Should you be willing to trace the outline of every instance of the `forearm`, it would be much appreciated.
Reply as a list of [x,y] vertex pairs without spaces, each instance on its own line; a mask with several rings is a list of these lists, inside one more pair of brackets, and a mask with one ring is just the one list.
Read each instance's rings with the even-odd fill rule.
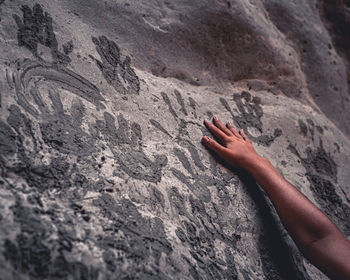
[[317,267],[333,279],[349,279],[350,275],[349,263],[350,257],[350,243],[333,223],[309,200],[291,184],[282,177],[267,159],[261,158],[254,161],[246,168],[268,195],[274,206],[282,222],[293,239],[299,248],[308,259]]
[[292,237],[300,248],[303,249],[314,242],[323,238],[331,234],[339,232],[337,228],[325,215],[300,192],[292,185],[282,177],[267,159],[263,158],[258,158],[247,165],[246,168],[268,195],[281,219],[282,222]]
[[255,150],[250,140],[248,139],[243,130],[238,131],[230,124],[223,125],[218,119],[214,117],[214,124],[205,120],[205,124],[208,128],[222,143],[222,145],[206,136],[202,138],[203,144],[232,166],[245,168],[262,187],[268,195],[272,202],[282,222],[298,246],[307,258],[316,266],[328,275],[332,279],[350,279],[350,243],[332,222],[313,204],[300,192],[280,175],[267,159],[260,157]]

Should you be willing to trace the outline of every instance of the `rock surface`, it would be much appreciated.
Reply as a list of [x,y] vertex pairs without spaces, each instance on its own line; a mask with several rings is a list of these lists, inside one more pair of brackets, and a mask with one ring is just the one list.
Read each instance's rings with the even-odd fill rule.
[[266,196],[248,175],[233,173],[217,162],[200,144],[201,137],[207,133],[201,122],[215,115],[245,130],[260,153],[269,158],[282,174],[316,204],[350,237],[350,124],[349,78],[350,44],[350,1],[223,0],[167,1],[160,0],[122,1],[73,0],[50,1],[0,0],[0,115],[0,279],[328,279],[303,258],[284,229]]

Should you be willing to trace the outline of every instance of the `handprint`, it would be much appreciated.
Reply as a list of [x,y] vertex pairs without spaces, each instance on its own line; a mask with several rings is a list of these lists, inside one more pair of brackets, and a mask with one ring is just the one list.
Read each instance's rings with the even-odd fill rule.
[[96,150],[95,145],[96,140],[82,129],[83,118],[85,115],[85,108],[83,104],[80,100],[75,100],[70,107],[70,114],[65,113],[60,96],[53,88],[49,92],[49,98],[51,102],[51,106],[48,106],[42,97],[39,90],[32,90],[31,93],[40,113],[39,118],[40,120],[39,125],[44,142],[49,146],[64,154],[74,154],[78,156],[85,156],[89,155]]
[[[205,131],[201,124],[197,123],[196,121],[198,118],[196,111],[196,103],[193,98],[189,97],[188,100],[188,104],[190,108],[191,112],[190,117],[189,115],[185,101],[182,96],[180,92],[174,89],[174,92],[177,102],[180,107],[179,112],[176,112],[169,97],[165,92],[160,92],[163,100],[167,106],[170,113],[173,117],[177,124],[177,135],[172,135],[157,121],[153,119],[150,119],[150,122],[152,125],[163,133],[176,140],[177,142],[186,141],[189,139],[188,126],[191,125],[196,125],[205,132]],[[195,118],[195,121],[192,119]]]
[[[174,92],[176,100],[180,108],[177,112],[174,108],[167,93],[162,92],[161,95],[171,114],[178,125],[176,135],[171,135],[158,121],[151,119],[150,123],[162,132],[175,140],[180,145],[173,150],[175,156],[177,157],[188,174],[186,175],[181,171],[175,168],[170,168],[175,177],[188,187],[192,191],[195,196],[205,202],[211,201],[209,188],[207,187],[216,186],[219,198],[222,204],[227,206],[229,204],[226,185],[227,186],[234,177],[230,173],[225,173],[219,168],[217,168],[216,164],[211,158],[210,167],[206,167],[202,162],[197,146],[192,143],[190,137],[191,126],[198,126],[206,134],[205,128],[201,124],[197,123],[196,102],[189,96],[187,105],[182,95],[179,91],[175,90]],[[209,169],[212,175],[206,175],[204,171]],[[191,160],[191,164],[186,153],[189,153]]]
[[338,221],[336,224],[343,228],[346,234],[350,234],[350,223],[348,218],[350,215],[350,207],[342,199],[337,192],[339,188],[337,180],[337,166],[330,153],[326,151],[320,138],[318,147],[315,149],[308,147],[305,151],[306,157],[302,157],[302,156],[294,145],[290,144],[288,148],[292,153],[298,157],[306,170],[306,177],[309,181],[311,190],[315,196],[316,200],[322,208],[325,213],[334,221]]
[[[224,259],[219,257],[218,251],[214,244],[215,239],[213,237],[208,231],[197,229],[196,225],[187,221],[183,221],[183,228],[179,227],[176,230],[176,235],[189,250],[191,255],[198,265],[199,270],[191,262],[188,258],[183,255],[182,256],[191,268],[190,272],[193,278],[197,279],[200,274],[206,275],[211,279],[237,279],[237,270],[234,262],[234,258],[231,252],[229,245],[224,249]],[[198,270],[204,271],[200,272]]]
[[[211,202],[211,197],[209,187],[216,187],[219,200],[221,205],[227,207],[230,203],[232,198],[230,196],[227,187],[228,186],[237,181],[233,174],[228,172],[223,172],[222,169],[216,167],[216,164],[212,159],[209,167],[207,167],[203,164],[197,149],[192,143],[188,142],[186,143],[185,148],[190,155],[192,165],[183,149],[174,148],[174,153],[181,163],[183,167],[187,172],[187,176],[181,171],[175,168],[171,168],[173,175],[180,181],[187,186],[194,196],[204,202]],[[203,173],[209,169],[210,171],[210,175]]]
[[28,5],[22,5],[23,20],[17,15],[13,15],[14,18],[18,27],[18,31],[17,35],[18,41],[19,46],[23,46],[30,50],[34,56],[41,60],[45,60],[38,54],[38,43],[50,49],[52,57],[55,63],[61,63],[65,65],[69,63],[71,60],[68,56],[58,50],[58,42],[55,35],[53,31],[52,19],[48,13],[43,11],[42,7],[38,4],[35,4],[32,10]]
[[[39,121],[39,124],[43,140],[50,146],[63,153],[67,154],[71,152],[76,155],[89,154],[94,148],[94,141],[92,137],[82,130],[82,120],[85,114],[85,109],[81,100],[75,99],[70,109],[70,114],[66,114],[64,111],[60,95],[53,87],[48,87],[39,83],[34,83],[27,87],[25,96],[22,91],[16,86],[19,105]],[[42,94],[42,88],[44,88],[44,92],[48,92],[48,94]]]
[[[216,169],[213,161],[211,167],[212,177],[201,173],[206,167],[199,159],[198,153],[194,147],[188,146],[188,151],[195,164],[192,167],[184,151],[175,148],[174,152],[189,175],[186,175],[180,170],[173,168],[171,170],[176,178],[189,188],[192,193],[189,196],[189,202],[190,206],[187,210],[185,196],[180,193],[175,186],[168,191],[168,197],[171,207],[182,218],[181,225],[176,230],[176,235],[188,250],[191,257],[191,259],[182,254],[182,258],[189,264],[191,276],[195,278],[202,274],[209,275],[214,279],[224,279],[231,278],[235,279],[237,275],[233,256],[230,248],[235,248],[236,243],[240,238],[240,234],[227,234],[231,229],[227,229],[227,222],[225,218],[228,208],[232,202],[227,186],[236,181],[232,174],[224,173],[220,170]],[[209,187],[217,187],[218,204],[214,202],[210,195]],[[222,246],[219,250],[214,244],[219,240]],[[224,260],[222,256],[223,251],[225,255]]]
[[[229,190],[237,181],[233,174],[224,172],[218,168],[213,160],[210,162],[210,166],[206,166],[202,161],[196,147],[188,141],[187,144],[183,150],[174,147],[174,153],[181,163],[185,171],[181,171],[175,168],[171,168],[172,174],[192,192],[189,197],[190,210],[187,210],[185,197],[174,187],[169,190],[168,197],[171,206],[182,218],[181,227],[176,228],[176,234],[188,250],[193,260],[181,255],[190,267],[191,275],[193,276],[204,273],[216,279],[227,279],[227,277],[235,279],[237,275],[233,256],[230,249],[234,247],[240,236],[235,234],[227,234],[230,230],[226,231],[228,223],[225,219],[227,210],[232,206],[233,198]],[[210,188],[216,188],[217,194],[217,203],[211,195]],[[219,240],[223,246],[219,249],[214,247],[214,243]],[[204,173],[208,168],[210,171],[209,175]],[[221,258],[224,251],[225,257]],[[197,266],[191,262],[197,263]]]
[[[24,184],[19,186],[19,190],[26,193],[56,189],[57,192],[67,198],[75,199],[84,197],[90,186],[87,178],[79,172],[77,172],[77,165],[71,165],[66,156],[51,154],[49,163],[43,160],[43,153],[45,150],[45,144],[41,141],[40,132],[51,122],[55,123],[59,121],[54,115],[48,112],[43,113],[43,118],[48,118],[50,122],[44,121],[39,124],[39,130],[30,118],[25,115],[18,106],[12,104],[9,108],[10,113],[7,119],[6,132],[13,141],[11,145],[11,152],[15,153],[16,161],[4,160],[0,158],[6,170],[19,176],[27,182],[28,186]],[[61,147],[60,143],[64,143],[64,137],[52,138],[53,135],[48,135],[46,141],[48,145],[62,153],[73,154],[80,152],[85,155],[86,151],[80,151],[82,146],[72,142],[68,143],[72,147]],[[53,133],[66,134],[63,123],[60,129],[53,131]],[[54,140],[59,139],[57,143],[49,140]],[[68,117],[63,117],[68,121]]]
[[[124,198],[115,199],[112,195],[104,193],[93,201],[94,206],[100,209],[103,219],[107,219],[113,224],[114,230],[109,232],[104,233],[98,243],[104,251],[108,248],[110,252],[115,251],[120,258],[113,258],[113,262],[119,264],[114,267],[116,271],[113,275],[124,276],[122,279],[126,279],[135,278],[135,275],[141,275],[135,279],[145,279],[142,275],[144,271],[144,266],[148,265],[150,269],[154,266],[159,266],[160,258],[165,255],[168,261],[173,250],[171,243],[167,238],[164,228],[163,222],[159,217],[152,218],[145,216],[140,213],[138,208],[131,200]],[[111,223],[103,222],[104,225]]]
[[[224,98],[220,98],[220,101],[224,107],[233,117],[233,121],[237,124],[238,128],[243,129],[249,138],[253,141],[265,146],[270,146],[273,141],[278,137],[282,135],[282,130],[278,128],[275,129],[273,135],[263,134],[263,125],[261,119],[263,115],[263,110],[261,106],[261,101],[259,97],[253,97],[252,99],[250,93],[244,91],[240,94],[234,94],[234,100],[239,111],[239,115],[235,115],[232,111],[228,103]],[[250,133],[249,128],[255,129],[261,136],[255,136]]]
[[[53,30],[52,19],[48,13],[43,11],[42,7],[36,3],[32,9],[26,5],[22,6],[23,19],[17,15],[13,15],[18,27],[18,42],[19,46],[23,46],[31,51],[36,60],[28,59],[20,59],[15,62],[9,72],[7,72],[7,80],[10,87],[15,89],[19,104],[27,111],[33,115],[37,113],[28,99],[34,84],[38,84],[46,82],[57,85],[61,88],[87,100],[93,104],[98,108],[105,108],[100,102],[104,100],[98,88],[90,82],[78,74],[68,69],[68,65],[71,61],[69,56],[59,51],[57,39]],[[47,57],[42,57],[38,52],[38,45],[46,46],[50,50],[51,60]]]
[[154,160],[149,159],[147,155],[144,152],[142,146],[142,139],[141,128],[139,124],[135,123],[130,124],[121,113],[117,116],[118,126],[118,130],[115,125],[115,117],[105,111],[104,116],[104,121],[99,120],[97,123],[98,128],[102,135],[104,135],[110,148],[114,154],[116,159],[119,164],[121,170],[131,177],[134,178],[151,182],[160,182],[162,174],[162,169],[167,163],[167,157],[164,155],[156,155]]
[[111,85],[116,89],[118,93],[125,95],[126,94],[139,94],[140,88],[140,82],[138,77],[135,72],[131,66],[131,61],[129,56],[125,57],[124,61],[122,61],[119,47],[117,45],[115,42],[110,40],[104,36],[100,36],[99,38],[92,37],[92,40],[96,47],[96,49],[101,58],[102,62],[92,56],[89,56],[94,59],[97,65],[101,71],[107,82]]

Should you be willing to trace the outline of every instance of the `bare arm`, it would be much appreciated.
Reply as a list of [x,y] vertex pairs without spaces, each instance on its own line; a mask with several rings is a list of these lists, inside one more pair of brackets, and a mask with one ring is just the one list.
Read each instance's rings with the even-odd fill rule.
[[208,137],[203,137],[202,141],[205,146],[227,162],[231,166],[243,168],[248,171],[267,193],[284,225],[295,242],[304,255],[317,267],[327,275],[333,279],[350,279],[350,243],[335,225],[309,200],[291,184],[283,178],[267,159],[258,155],[251,142],[241,129],[240,133],[229,123],[225,126],[218,119],[214,118],[214,124],[205,120],[206,127],[221,141],[222,145],[213,140]]

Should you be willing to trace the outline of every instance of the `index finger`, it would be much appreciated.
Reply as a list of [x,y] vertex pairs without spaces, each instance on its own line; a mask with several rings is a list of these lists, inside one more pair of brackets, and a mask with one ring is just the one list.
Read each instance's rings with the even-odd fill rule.
[[223,131],[226,135],[231,136],[234,134],[218,119],[215,115],[214,118],[213,117],[216,126]]
[[223,142],[226,143],[227,141],[228,136],[221,130],[212,123],[206,120],[204,122],[209,131],[216,137]]

